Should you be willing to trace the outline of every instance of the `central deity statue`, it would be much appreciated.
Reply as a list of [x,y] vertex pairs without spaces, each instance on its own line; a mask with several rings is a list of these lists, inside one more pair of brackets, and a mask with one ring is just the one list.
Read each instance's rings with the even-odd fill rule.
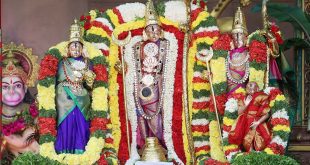
[[154,9],[152,1],[147,4],[146,15],[146,23],[143,36],[144,40],[134,45],[135,69],[136,74],[134,84],[134,96],[135,100],[136,108],[138,112],[138,123],[137,138],[138,148],[143,148],[145,141],[146,137],[156,137],[161,145],[165,146],[163,138],[163,120],[162,116],[163,94],[163,86],[165,85],[163,80],[165,77],[164,73],[166,57],[169,43],[168,41],[162,38],[163,31],[158,21],[158,17]]
[[231,45],[233,49],[229,51],[229,55],[227,56],[226,63],[226,68],[228,88],[227,91],[229,96],[232,92],[233,92],[240,87],[244,88],[249,76],[249,51],[247,47],[246,46],[247,37],[248,33],[246,25],[246,23],[244,15],[239,7],[236,12],[234,21],[233,25],[232,34],[233,44]]

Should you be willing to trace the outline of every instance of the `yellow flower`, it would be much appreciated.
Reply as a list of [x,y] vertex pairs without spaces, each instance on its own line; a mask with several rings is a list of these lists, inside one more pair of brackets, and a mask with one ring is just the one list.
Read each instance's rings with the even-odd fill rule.
[[285,125],[277,125],[273,127],[273,131],[279,131],[290,132],[291,131],[289,126]]
[[55,49],[55,48],[59,50],[62,57],[63,55],[63,57],[67,56],[68,49],[67,49],[69,42],[67,41],[63,41],[65,42],[62,42],[58,44],[57,45],[50,48],[51,49]]
[[108,91],[109,97],[109,102],[110,114],[112,126],[112,133],[114,145],[114,147],[116,150],[116,152],[118,152],[120,140],[121,136],[125,136],[126,135],[121,135],[120,125],[119,108],[119,102],[118,104],[119,99],[118,97],[119,85],[117,82],[117,77],[118,73],[114,67],[117,61],[119,61],[118,56],[119,52],[117,44],[111,43],[110,48],[110,55],[108,56],[109,66],[110,64],[109,79],[109,93]]
[[240,87],[234,92],[238,94],[238,93],[245,94],[245,92],[246,92],[244,88]]
[[97,14],[95,10],[90,10],[89,13],[91,17],[91,20],[89,21],[93,21],[97,16]]
[[100,36],[104,38],[108,38],[111,42],[111,38],[107,33],[107,32],[103,30],[104,29],[97,27],[93,26],[85,33],[88,34],[95,34]]
[[55,100],[54,102],[55,96],[55,86],[53,85],[49,86],[48,88],[40,85],[39,83],[37,86],[38,93],[38,97],[37,97],[39,105],[39,109],[51,110],[55,110]]
[[272,107],[274,106],[275,100],[271,100],[273,101],[270,101],[269,106]]
[[212,158],[221,162],[226,162],[226,160],[224,152],[222,149],[221,139],[217,121],[211,121],[209,125],[210,129],[210,150],[211,158]]
[[232,144],[231,145],[225,146],[223,147],[224,151],[233,150],[238,148],[238,145]]
[[228,81],[227,80],[226,75],[226,69],[224,63],[225,65],[225,58],[221,57],[215,60],[211,60],[210,63],[211,70],[213,77],[212,82],[213,80],[213,84],[218,84],[224,82]]
[[285,96],[283,95],[277,95],[275,100],[278,101],[285,101]]
[[116,14],[114,14],[113,10],[109,9],[106,11],[106,12],[109,17],[110,17],[111,21],[115,26],[116,28],[119,24],[120,25],[118,21],[118,18]]
[[193,29],[199,25],[202,21],[207,19],[208,16],[209,18],[209,13],[205,11],[202,12],[201,11],[195,21],[194,20],[191,26],[192,28]]
[[91,43],[85,41],[83,42],[87,49],[86,48],[89,58],[92,59],[93,59],[93,58],[101,56],[103,58],[104,58],[102,52],[91,44]]
[[263,90],[265,79],[265,72],[262,70],[257,70],[254,68],[250,68],[249,82],[256,82],[261,90],[262,88]]
[[135,29],[143,28],[145,25],[145,20],[139,20],[135,21],[129,22],[123,24],[119,26],[116,26],[113,32],[113,35],[117,36],[122,33],[128,31]]
[[160,22],[164,24],[173,26],[177,28],[179,28],[179,24],[170,20],[169,20],[164,17],[160,16],[159,21],[160,19]]
[[269,148],[265,148],[265,150],[264,150],[267,154],[274,155],[274,152]]
[[199,91],[205,89],[206,90],[210,90],[210,84],[208,83],[196,83],[193,85],[193,89]]
[[108,94],[108,90],[104,87],[97,87],[99,88],[95,88],[92,93],[93,98],[92,103],[92,108],[93,110],[102,111],[107,111],[108,109],[108,99],[107,101]]
[[223,120],[223,124],[227,126],[232,126],[234,122],[234,120],[232,119],[227,118],[229,117],[224,117]]

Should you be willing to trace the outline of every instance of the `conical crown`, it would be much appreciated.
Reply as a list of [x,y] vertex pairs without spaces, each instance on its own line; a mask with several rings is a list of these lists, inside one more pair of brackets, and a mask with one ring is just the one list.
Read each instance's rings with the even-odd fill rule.
[[247,29],[245,17],[240,7],[238,7],[236,12],[235,15],[233,24],[232,33],[243,33],[247,35],[248,34],[248,30]]
[[83,43],[83,38],[82,40],[83,34],[83,30],[82,28],[78,23],[77,19],[75,19],[73,24],[71,25],[70,30],[70,43],[73,42],[79,42]]
[[160,22],[158,20],[158,16],[155,10],[155,8],[152,0],[148,0],[148,1],[146,5],[145,18],[146,22],[145,27],[149,25],[155,24],[160,25]]
[[27,83],[28,76],[26,72],[24,70],[20,65],[20,61],[17,59],[15,57],[12,51],[9,51],[7,55],[3,61],[3,67],[2,77],[11,76],[16,76],[20,77],[25,84]]

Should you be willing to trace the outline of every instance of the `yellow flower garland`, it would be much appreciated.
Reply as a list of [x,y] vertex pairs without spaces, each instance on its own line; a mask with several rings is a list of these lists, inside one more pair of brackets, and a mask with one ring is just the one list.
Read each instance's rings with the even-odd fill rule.
[[[100,158],[101,152],[104,147],[105,143],[103,138],[90,137],[89,141],[85,147],[85,151],[82,155],[70,154],[57,154],[54,147],[54,142],[44,143],[40,145],[40,154],[43,156],[48,157],[61,163],[70,165],[77,164],[94,164]],[[55,98],[55,87],[56,86],[52,85],[48,87],[41,86],[39,83],[37,87],[38,89],[38,95],[39,109],[44,109],[48,110],[55,109],[55,102],[50,100]],[[91,106],[97,110],[107,110],[107,91],[104,87],[100,87],[94,89],[93,101]],[[93,45],[89,43],[84,41],[83,44],[88,48],[87,51],[89,58],[92,59],[99,56],[103,56],[100,50],[97,50]],[[49,49],[58,49],[62,56],[67,56],[67,48],[68,42],[67,41],[59,43],[55,46]]]
[[108,98],[108,89],[104,87],[98,87],[100,88],[95,88],[92,93],[93,100],[92,109],[100,111],[108,111],[108,103],[104,101],[101,100],[107,100]]
[[217,121],[213,121],[215,120],[211,121],[209,126],[210,128],[210,150],[211,156],[212,158],[221,162],[226,162],[226,160],[224,152],[222,149],[221,140],[220,134],[218,129],[218,125]]
[[119,61],[118,56],[119,52],[118,50],[118,46],[113,43],[111,43],[110,48],[110,53],[108,57],[110,67],[109,76],[109,99],[110,97],[109,103],[111,119],[112,127],[112,133],[114,140],[114,144],[113,142],[114,147],[116,150],[118,152],[121,135],[120,125],[119,110],[119,106],[118,99],[119,101],[118,94],[119,86],[117,82],[117,77],[118,73],[115,68],[117,61]]
[[45,143],[40,146],[40,154],[45,157],[49,157],[49,158],[57,161],[63,164],[73,165],[78,164],[93,164],[100,158],[101,150],[103,149],[104,145],[104,139],[102,138],[91,137],[88,142],[86,147],[86,151],[82,154],[81,155],[71,154],[57,154],[55,151],[53,142]]
[[50,87],[41,86],[39,83],[37,86],[38,94],[37,98],[39,105],[39,109],[43,109],[48,110],[55,109],[55,105],[54,102],[52,102],[51,103],[50,98],[55,98],[55,86],[48,86]]
[[199,13],[199,14],[195,21],[192,23],[191,28],[193,29],[197,27],[202,21],[207,19],[208,16],[209,18],[209,13],[204,11],[204,12]]

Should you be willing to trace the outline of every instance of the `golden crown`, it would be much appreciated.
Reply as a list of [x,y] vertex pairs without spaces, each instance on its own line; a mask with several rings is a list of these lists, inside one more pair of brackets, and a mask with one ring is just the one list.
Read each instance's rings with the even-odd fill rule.
[[71,25],[70,30],[70,43],[73,42],[79,42],[83,43],[83,28],[78,24],[78,20],[76,19],[74,19],[74,23]]
[[243,33],[247,35],[248,34],[248,30],[247,29],[245,17],[240,7],[238,7],[236,12],[235,15],[233,24],[232,33]]
[[20,77],[25,84],[27,84],[28,79],[28,75],[27,74],[24,70],[20,65],[19,59],[18,61],[14,56],[13,52],[11,51],[9,51],[6,57],[3,61],[4,69],[2,73],[3,78],[4,77],[9,76],[16,76]]
[[155,10],[155,8],[152,0],[148,0],[148,2],[146,4],[145,18],[146,22],[145,27],[149,25],[151,25],[155,24],[160,25],[160,22],[158,20],[158,16]]

